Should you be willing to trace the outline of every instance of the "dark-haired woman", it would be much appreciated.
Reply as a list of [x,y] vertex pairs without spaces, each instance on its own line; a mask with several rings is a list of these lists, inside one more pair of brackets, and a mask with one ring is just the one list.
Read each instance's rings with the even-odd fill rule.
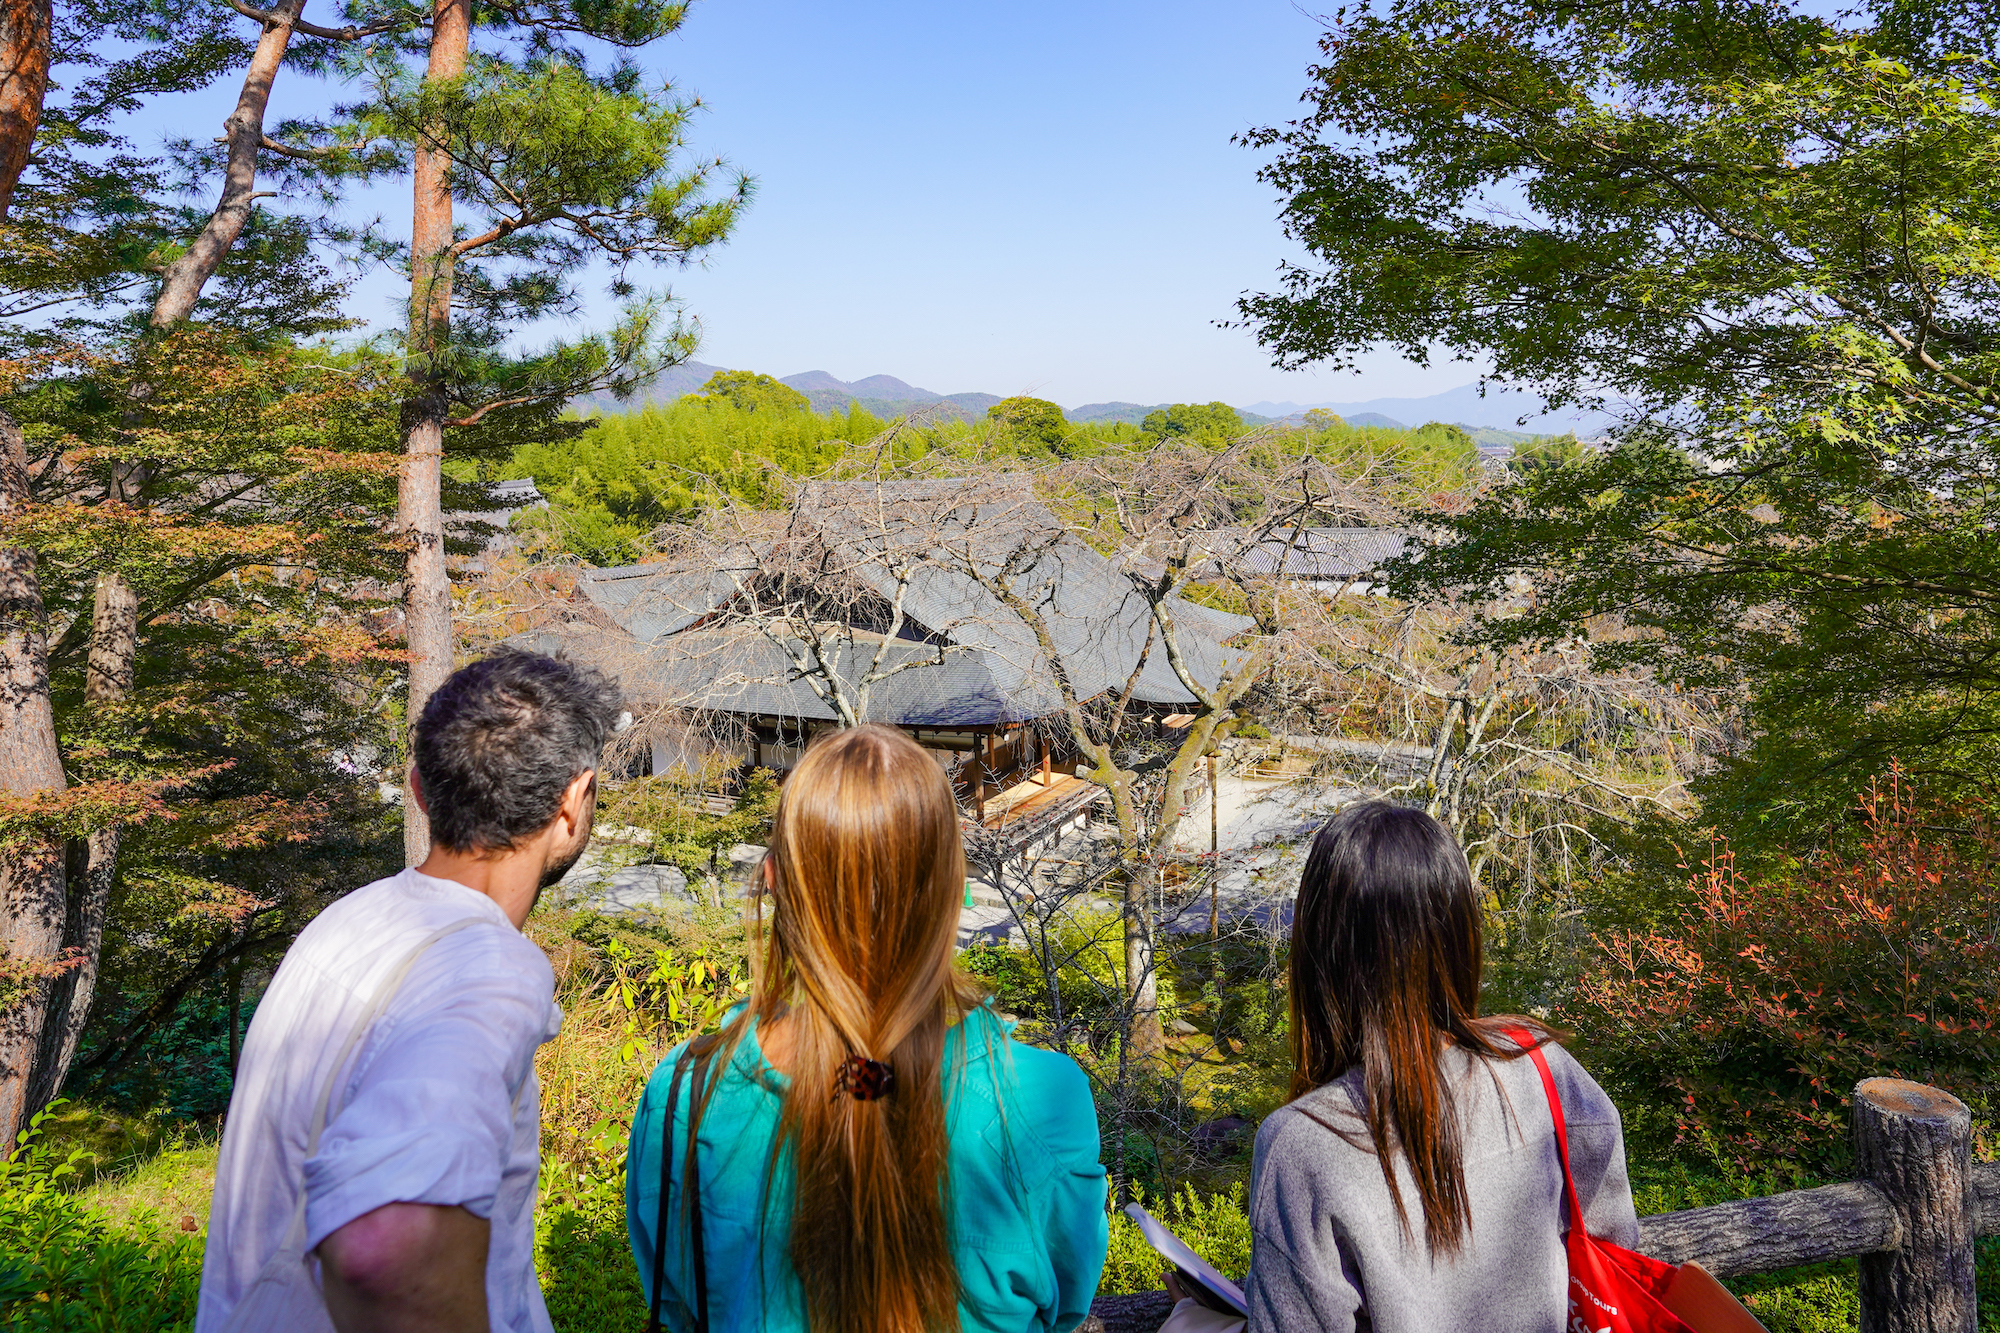
[[[935,761],[901,733],[869,725],[835,734],[812,747],[785,782],[764,867],[774,912],[748,1004],[728,1022],[703,1067],[672,1051],[651,1078],[635,1118],[628,1157],[627,1225],[646,1294],[668,1329],[832,1333],[1069,1333],[1086,1314],[1106,1253],[1105,1184],[1095,1114],[1085,1075],[1068,1057],[1017,1044],[951,968],[965,869],[953,793]],[[660,1190],[668,1124],[673,1146],[665,1201]],[[686,1153],[691,1106],[696,1127],[692,1178]]]
[[[1561,1166],[1547,1097],[1534,1064],[1502,1029],[1528,1028],[1542,1044],[1551,1034],[1533,1020],[1478,1017],[1482,918],[1465,858],[1445,828],[1421,812],[1372,801],[1341,812],[1320,832],[1311,850],[1296,903],[1290,960],[1291,1025],[1295,1067],[1291,1101],[1264,1121],[1257,1136],[1251,1190],[1252,1258],[1247,1290],[1250,1330],[1556,1333],[1567,1325]],[[1558,1046],[1544,1043],[1566,1117],[1571,1164],[1589,1233],[1629,1247],[1638,1242],[1617,1110],[1588,1074]]]

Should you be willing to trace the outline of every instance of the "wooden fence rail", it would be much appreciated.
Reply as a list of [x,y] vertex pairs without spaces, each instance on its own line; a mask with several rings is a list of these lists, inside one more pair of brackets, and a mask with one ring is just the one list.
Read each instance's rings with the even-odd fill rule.
[[[1694,1261],[1718,1276],[1738,1276],[1851,1257],[1859,1258],[1860,1329],[1862,1333],[1975,1333],[1977,1323],[1973,1247],[1977,1236],[2000,1234],[2000,1164],[1972,1164],[1970,1111],[1961,1101],[1939,1089],[1897,1079],[1875,1078],[1861,1081],[1854,1093],[1853,1134],[1859,1180],[1639,1219],[1642,1251],[1673,1263]],[[1113,1333],[1158,1326],[1166,1311],[1163,1296],[1101,1298],[1093,1307],[1101,1328]]]
[[1974,1279],[1975,1237],[2000,1232],[2000,1165],[1972,1165],[1970,1112],[1962,1102],[1939,1089],[1897,1079],[1875,1078],[1857,1084],[1852,1105],[1857,1181],[1641,1219],[1641,1250],[1671,1262],[1695,1261],[1719,1276],[1741,1275],[1858,1256],[1861,1333],[1974,1333],[1977,1324]]

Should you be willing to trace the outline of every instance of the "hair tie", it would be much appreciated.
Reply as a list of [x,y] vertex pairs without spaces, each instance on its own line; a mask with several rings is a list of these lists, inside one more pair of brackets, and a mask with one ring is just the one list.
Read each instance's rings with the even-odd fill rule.
[[894,1070],[887,1063],[856,1055],[845,1059],[837,1068],[834,1094],[836,1098],[844,1093],[859,1101],[871,1101],[886,1097],[894,1091]]

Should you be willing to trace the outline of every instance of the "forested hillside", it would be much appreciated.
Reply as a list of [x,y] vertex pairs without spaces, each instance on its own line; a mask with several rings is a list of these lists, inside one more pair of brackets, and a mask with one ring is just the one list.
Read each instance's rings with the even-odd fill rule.
[[[1031,465],[1141,447],[1164,438],[1195,438],[1219,448],[1247,429],[1239,417],[1220,418],[1198,404],[1176,421],[1156,409],[1143,425],[1115,420],[1069,422],[1052,403],[1032,424],[987,414],[974,421],[913,415],[885,420],[858,408],[832,413],[813,412],[805,401],[752,404],[699,392],[663,406],[587,418],[577,433],[560,441],[523,446],[504,464],[486,469],[492,478],[532,478],[550,506],[521,515],[515,523],[524,533],[544,534],[555,548],[600,564],[630,563],[648,551],[648,538],[666,524],[689,521],[716,498],[775,506],[797,480],[872,464],[883,456],[908,462],[930,458],[945,471],[956,458],[970,466]],[[1481,476],[1481,461],[1469,436],[1455,428],[1435,425],[1415,430],[1351,428],[1324,413],[1309,424],[1274,432],[1284,449],[1366,459],[1380,475],[1400,477],[1409,494],[1457,492]]]

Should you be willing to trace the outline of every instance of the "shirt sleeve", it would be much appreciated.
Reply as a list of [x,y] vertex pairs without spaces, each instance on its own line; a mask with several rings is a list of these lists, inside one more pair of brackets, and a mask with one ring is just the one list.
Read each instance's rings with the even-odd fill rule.
[[440,941],[424,953],[361,1052],[313,1156],[305,1164],[308,1250],[347,1223],[387,1204],[401,1202],[464,1207],[478,1217],[489,1217],[514,1143],[515,1109],[532,1074],[534,1052],[549,1033],[554,979],[544,956],[523,938],[475,928]]
[[1639,1245],[1639,1231],[1622,1139],[1622,1121],[1618,1108],[1580,1065],[1565,1052],[1560,1076],[1568,1126],[1570,1164],[1588,1234],[1629,1249]]
[[1039,1133],[1056,1161],[1043,1225],[1056,1287],[1056,1308],[1050,1328],[1058,1331],[1074,1329],[1089,1313],[1108,1251],[1109,1223],[1105,1208],[1107,1171],[1100,1162],[1101,1144],[1095,1108],[1086,1075],[1073,1062],[1064,1058],[1046,1118],[1038,1120]]
[[1252,1248],[1249,1273],[1244,1285],[1249,1327],[1255,1333],[1352,1333],[1363,1300],[1352,1259],[1335,1240],[1336,1255],[1319,1256],[1320,1239],[1306,1230],[1324,1209],[1310,1172],[1299,1167],[1278,1142],[1294,1118],[1280,1112],[1267,1119],[1258,1136],[1251,1183]]
[[1363,1304],[1359,1290],[1349,1279],[1344,1266],[1326,1271],[1313,1266],[1303,1271],[1281,1242],[1261,1231],[1253,1230],[1251,1266],[1244,1290],[1249,1328],[1261,1333],[1350,1333],[1357,1328],[1357,1313]]

